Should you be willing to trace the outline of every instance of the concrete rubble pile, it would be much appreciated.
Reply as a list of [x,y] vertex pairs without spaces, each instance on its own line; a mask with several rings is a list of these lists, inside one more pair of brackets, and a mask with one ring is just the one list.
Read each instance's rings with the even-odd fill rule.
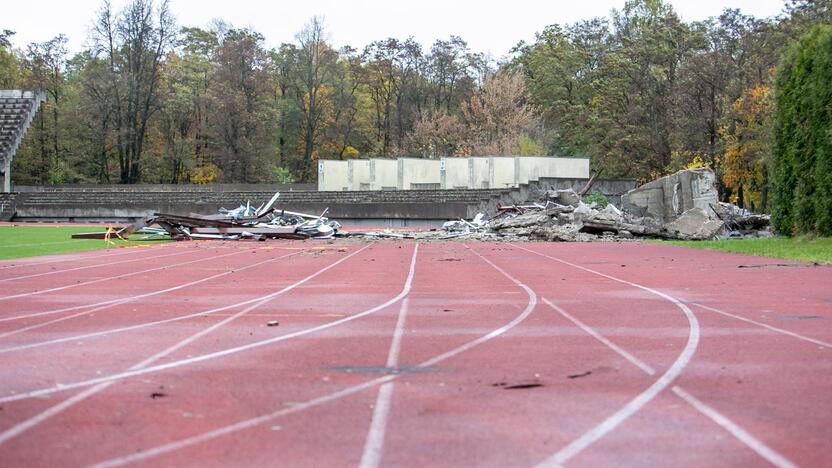
[[269,201],[255,208],[249,202],[233,210],[221,208],[217,215],[203,215],[192,213],[188,215],[157,213],[133,224],[119,229],[111,233],[94,233],[74,234],[73,238],[87,239],[108,236],[126,238],[133,234],[153,235],[176,240],[210,239],[223,240],[234,240],[247,239],[264,240],[270,238],[297,239],[329,239],[335,236],[341,226],[337,221],[330,220],[324,216],[328,209],[319,215],[306,214],[277,209],[274,205],[280,194],[276,193]]
[[497,212],[485,225],[463,222],[447,222],[443,229],[449,234],[482,239],[566,241],[628,240],[638,237],[690,240],[702,240],[723,237],[770,236],[768,216],[752,214],[733,205],[718,202],[714,173],[708,168],[683,171],[651,182],[629,192],[623,198],[623,210],[611,204],[602,207],[594,203],[587,203],[573,190],[549,190],[538,203],[497,207]]

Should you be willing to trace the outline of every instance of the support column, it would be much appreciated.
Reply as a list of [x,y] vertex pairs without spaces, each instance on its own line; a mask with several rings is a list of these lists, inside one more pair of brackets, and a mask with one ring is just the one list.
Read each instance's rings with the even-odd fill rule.
[[4,158],[3,166],[3,192],[7,193],[11,192],[11,159]]

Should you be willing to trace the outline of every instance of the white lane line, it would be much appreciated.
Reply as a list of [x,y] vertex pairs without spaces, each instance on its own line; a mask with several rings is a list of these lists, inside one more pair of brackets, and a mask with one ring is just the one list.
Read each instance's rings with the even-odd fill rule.
[[[254,427],[274,419],[304,411],[357,393],[369,388],[387,383],[399,378],[402,374],[390,374],[319,397],[267,414],[245,420],[194,436],[145,450],[141,452],[115,458],[93,465],[96,468],[119,466],[151,458],[204,442],[236,432]],[[507,324],[483,336],[421,363],[414,367],[421,368],[433,366],[503,334],[527,318],[533,311],[537,303],[537,296],[530,288],[474,250],[466,245],[464,246],[470,250],[525,291],[528,296],[528,303],[521,313]]]
[[[392,398],[395,382],[391,381],[381,385],[379,389],[370,426],[365,443],[362,458],[360,462],[360,468],[374,468],[380,466],[387,423],[392,402]],[[398,360],[406,315],[408,310],[409,298],[405,298],[401,305],[386,363],[386,369],[395,369],[398,365]]]
[[637,358],[625,350],[609,340],[593,329],[577,319],[560,307],[551,302],[547,298],[543,298],[542,301],[578,326],[587,333],[616,352],[634,365],[639,368],[647,374],[651,376],[655,374],[655,370],[650,366]]
[[209,315],[247,305],[263,300],[267,296],[261,296],[255,298],[211,309],[165,319],[147,322],[121,327],[67,337],[63,337],[39,342],[31,343],[3,348],[0,348],[0,354],[4,353],[13,352],[51,345],[67,342],[112,335],[155,326]]
[[793,468],[797,466],[793,463],[769,447],[723,415],[721,414],[678,386],[673,386],[672,391],[692,406],[731,434],[773,465],[782,468]]
[[[102,258],[106,258],[135,253],[144,252],[144,246],[141,248],[130,248],[107,250],[97,250],[82,252],[51,255],[36,257],[39,258],[49,258],[59,256],[71,256],[70,258],[52,259],[40,262],[26,262],[0,266],[0,271],[31,266],[35,266],[74,261],[79,261]],[[17,261],[15,260],[3,260],[1,263]]]
[[44,276],[81,270],[93,268],[99,268],[144,260],[150,260],[167,256],[176,255],[181,255],[189,252],[180,252],[163,256],[149,255],[131,259],[105,263],[101,263],[70,268],[59,270],[52,270],[47,272],[32,274],[17,276],[9,278],[0,279],[0,282],[7,282]]
[[790,336],[797,339],[818,345],[823,347],[832,349],[832,343],[809,337],[787,330],[770,325],[724,311],[695,302],[688,302],[691,304],[702,309],[729,317],[759,326],[775,332]]
[[672,303],[683,312],[689,322],[689,333],[687,341],[682,351],[670,367],[650,386],[606,419],[542,462],[539,466],[560,466],[579,453],[612,431],[647,404],[672,383],[689,363],[698,345],[700,334],[699,324],[693,312],[683,303],[677,299],[660,291],[605,274],[561,259],[540,253],[511,243],[514,247],[605,278],[643,290],[667,300]]
[[[172,268],[181,264],[172,264],[154,268],[136,271],[113,276],[107,276],[94,280],[84,281],[63,286],[45,289],[26,293],[22,293],[8,296],[0,297],[0,301],[2,301],[24,297],[29,297],[62,290],[99,283],[116,279]],[[150,259],[154,260],[168,257],[184,255],[192,252],[186,251],[152,257]],[[145,258],[140,258],[117,263],[123,263],[142,260],[149,260]],[[93,267],[103,267],[111,264],[94,265]]]
[[[672,391],[701,413],[709,418],[758,454],[774,465],[783,468],[794,467],[794,464],[743,429],[725,416],[694,397],[678,386],[673,386]],[[616,345],[595,330],[574,318],[563,309],[543,298],[544,302],[565,317],[569,319],[593,337],[617,353],[649,375],[653,375],[654,371],[651,367],[620,347]]]
[[[178,342],[131,367],[128,372],[122,374],[133,372],[147,373],[150,364],[191,343],[274,298],[303,284],[368,248],[373,244],[368,244],[306,277],[274,293],[270,294],[239,312]],[[35,426],[91,396],[105,389],[118,379],[94,379],[99,381],[94,384],[89,384],[94,386],[58,404],[53,406],[33,417],[23,421],[0,433],[0,445]],[[69,386],[58,386],[57,389],[69,388]]]
[[[379,311],[401,300],[409,291],[418,248],[414,252],[409,276],[402,291],[398,295],[382,304],[357,314],[303,330],[218,351],[154,366],[126,371],[110,375],[68,384],[60,384],[52,387],[4,397],[0,398],[0,403],[8,402],[47,395],[68,390],[96,385],[101,383],[115,381],[137,376],[193,364],[235,354],[323,330],[342,324]],[[245,303],[265,302],[279,293],[273,293],[266,296],[247,301]],[[368,248],[371,244],[326,267],[330,268]],[[324,271],[320,271],[297,282],[286,288],[293,288]],[[230,308],[232,306],[225,306],[222,310]],[[221,309],[213,309],[217,311]]]
[[[37,313],[4,319],[0,319],[0,322],[54,314],[60,312],[81,308],[88,309],[81,312],[9,331],[0,334],[0,339],[13,335],[72,319],[78,317],[88,315],[112,307],[132,302],[141,299],[179,290],[218,278],[250,269],[274,261],[299,254],[299,251],[240,267],[236,267],[224,272],[208,276],[204,278],[163,289],[119,299],[51,311]],[[214,260],[233,255],[238,255],[234,252],[204,259],[178,264],[180,266],[201,261]],[[65,341],[76,341],[79,336],[61,338]],[[36,347],[37,343],[28,343],[21,346]],[[0,353],[9,352],[10,348],[0,348]]]

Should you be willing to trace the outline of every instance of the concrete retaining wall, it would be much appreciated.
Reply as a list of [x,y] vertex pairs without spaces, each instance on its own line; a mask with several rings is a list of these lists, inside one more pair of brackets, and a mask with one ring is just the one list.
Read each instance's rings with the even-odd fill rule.
[[370,169],[370,160],[348,160],[348,174],[349,172],[348,186],[350,191],[361,190],[369,190],[371,186]]
[[370,159],[370,190],[394,190],[399,187],[398,174],[398,163],[396,160],[382,159]]
[[488,188],[494,189],[515,187],[543,177],[589,178],[589,160],[585,158],[531,157],[494,157],[444,158],[437,160],[414,158],[354,160],[347,161],[325,160],[319,162],[319,180],[318,189],[322,191],[354,190],[405,190],[435,188],[450,189],[469,188],[473,189]]
[[440,188],[441,184],[440,165],[440,161],[436,160],[409,158],[399,158],[397,161],[398,165],[397,186],[399,190],[408,190],[416,188],[420,189],[433,188]]
[[441,180],[441,189],[469,188],[469,177],[468,170],[469,160],[465,158],[443,158],[440,160]]
[[490,173],[491,159],[484,157],[468,157],[468,188],[476,189],[500,188],[498,187],[492,187]]
[[322,191],[344,191],[349,190],[349,170],[347,161],[338,161],[333,160],[329,161],[319,161],[318,166],[318,189]]

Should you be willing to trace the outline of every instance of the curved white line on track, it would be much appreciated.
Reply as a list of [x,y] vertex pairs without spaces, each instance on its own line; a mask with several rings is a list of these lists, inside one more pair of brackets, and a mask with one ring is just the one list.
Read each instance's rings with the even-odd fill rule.
[[547,299],[543,298],[543,302],[575,324],[580,328],[597,340],[609,347],[634,365],[639,368],[647,374],[651,376],[655,374],[655,370],[650,366],[609,340],[599,333]]
[[[152,372],[154,368],[146,367],[152,363],[189,344],[256,308],[277,296],[289,291],[303,284],[363,251],[369,248],[373,244],[368,244],[306,277],[276,292],[263,297],[249,307],[186,338],[133,366],[126,372],[111,377],[130,374],[135,375]],[[91,396],[105,389],[119,378],[104,378],[79,383],[81,384],[54,387],[51,393],[65,389],[95,385],[85,390],[6,430],[0,433],[0,445],[18,435]],[[415,263],[417,249],[415,249],[409,278],[406,286],[408,290]],[[193,359],[187,359],[182,361],[175,361],[163,366],[156,366],[156,368],[168,368],[172,363],[177,367],[185,361],[193,361]],[[298,332],[294,336],[299,336],[306,333]],[[289,335],[285,335],[277,338],[284,338]]]
[[[97,468],[119,466],[144,460],[256,426],[277,418],[293,414],[331,402],[349,396],[367,389],[393,381],[401,376],[401,374],[393,374],[381,377],[326,395],[268,414],[249,419],[195,436],[142,451],[142,452],[115,458],[93,465]],[[520,314],[504,326],[498,328],[487,334],[442,354],[418,364],[416,368],[433,366],[503,334],[527,318],[533,311],[537,303],[537,296],[530,288],[476,251],[465,245],[470,250],[526,292],[529,299],[527,305]]]
[[[64,290],[76,287],[99,283],[116,279],[133,276],[140,274],[172,268],[180,264],[174,264],[148,269],[112,276],[107,276],[93,280],[75,283],[63,286],[34,291],[25,293],[21,293],[8,296],[0,297],[0,301],[26,297]],[[129,260],[129,262],[143,260],[152,260],[169,257],[184,255],[193,252],[178,252],[170,254],[157,256],[150,258],[145,258]],[[102,264],[94,267],[106,266]]]
[[[94,250],[82,252],[47,255],[27,258],[46,258],[60,256],[71,256],[70,258],[52,259],[41,262],[26,262],[0,266],[0,272],[7,270],[18,268],[43,265],[73,261],[80,261],[92,259],[107,258],[142,252],[147,248],[152,246],[142,247],[137,248],[112,249],[115,251],[103,250]],[[15,262],[21,259],[13,259],[11,260],[4,260],[0,263]],[[81,254],[91,254],[83,256]]]
[[[387,382],[380,386],[376,400],[372,417],[361,460],[359,466],[363,468],[373,468],[380,465],[387,423],[392,401],[394,382]],[[391,369],[398,367],[398,360],[406,315],[408,310],[409,298],[405,298],[402,302],[394,332],[386,363],[386,368]]]
[[759,326],[774,332],[782,334],[826,348],[832,349],[832,343],[809,337],[787,330],[770,325],[737,315],[730,313],[711,307],[695,302],[688,302],[691,304],[704,310],[719,314]]
[[8,278],[0,279],[0,282],[6,282],[32,278],[56,274],[69,272],[93,268],[100,268],[120,264],[135,262],[145,260],[151,260],[157,258],[161,258],[176,255],[182,255],[189,252],[185,251],[161,256],[151,255],[143,256],[139,258],[135,258],[106,263],[99,263],[92,265],[87,265],[59,270],[53,270],[46,272],[19,276]]
[[560,466],[579,453],[615,429],[628,418],[645,406],[662,391],[671,385],[690,361],[698,345],[700,334],[699,324],[693,312],[683,303],[677,299],[660,291],[605,274],[573,263],[513,244],[510,244],[514,247],[605,278],[643,290],[667,300],[672,303],[683,312],[689,322],[689,332],[688,339],[682,351],[670,367],[650,386],[606,419],[542,462],[539,466]]
[[[405,284],[403,291],[393,298],[380,305],[367,310],[360,313],[310,328],[228,349],[196,356],[160,365],[127,371],[106,376],[68,384],[63,384],[48,388],[4,397],[0,397],[0,403],[2,403],[43,396],[76,388],[81,388],[108,382],[120,380],[135,376],[179,367],[238,353],[244,351],[261,347],[270,344],[309,334],[351,321],[378,311],[393,304],[405,296],[409,290],[412,277],[409,277]],[[241,303],[212,310],[211,312],[224,310],[244,304],[249,304],[267,301],[278,294],[274,293]],[[328,266],[330,268],[369,247],[369,245]],[[311,275],[287,287],[292,288],[312,278]],[[416,254],[419,249],[415,249],[411,266],[411,273],[415,267]],[[204,315],[210,312],[203,312],[195,315]],[[321,270],[314,275],[324,272]]]
[[[689,393],[678,386],[673,386],[672,391],[695,409],[727,431],[740,441],[772,464],[780,468],[792,468],[796,465],[781,455],[722,414],[694,397]],[[545,303],[578,326],[594,338],[604,344],[647,374],[652,376],[655,372],[650,366],[609,340],[593,329],[567,313],[564,309],[543,298]]]
[[[200,317],[255,303],[271,295],[266,295],[224,306],[170,318],[110,329],[68,337],[57,338],[40,342],[14,346],[6,348],[0,348],[0,353],[14,352],[29,349],[72,341],[87,339],[127,332],[134,330],[146,328],[163,324],[186,320],[191,318]],[[359,253],[355,252],[351,255]]]
[[[250,269],[274,261],[296,255],[301,252],[295,252],[240,267],[236,267],[224,272],[216,274],[197,280],[171,287],[123,298],[50,311],[36,313],[15,317],[0,319],[0,322],[30,318],[73,310],[82,309],[89,309],[81,312],[9,331],[0,334],[0,339],[23,332],[62,322],[74,318],[91,314],[108,308],[132,302],[137,300],[183,289],[218,278]],[[21,347],[0,348],[0,353],[8,352],[31,348],[56,343],[55,339],[42,342],[25,344]],[[178,265],[179,266],[199,261],[216,260],[220,258],[239,254],[234,252]],[[74,337],[64,337],[56,340],[67,341],[74,341],[80,339],[79,335]]]

